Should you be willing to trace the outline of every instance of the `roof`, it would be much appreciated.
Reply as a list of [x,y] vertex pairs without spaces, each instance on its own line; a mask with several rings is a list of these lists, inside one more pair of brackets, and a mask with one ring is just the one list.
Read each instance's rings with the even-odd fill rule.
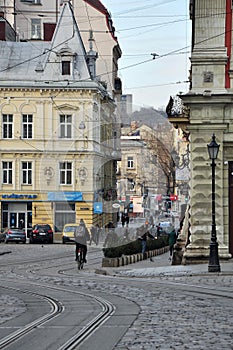
[[[80,82],[88,81],[91,82],[90,75],[86,60],[86,53],[74,15],[71,6],[69,2],[65,2],[51,42],[40,41],[18,42],[0,41],[0,86],[6,86],[11,84],[12,87],[17,86],[24,86],[28,83],[35,86],[46,81],[56,84],[64,82],[67,86],[67,81]],[[62,75],[61,68],[61,55],[67,55],[73,58],[72,74],[68,75]]]
[[100,0],[83,0],[87,3],[94,8],[100,12],[105,15],[106,19],[106,23],[110,33],[115,41],[117,42],[117,38],[115,35],[115,28],[114,28],[111,16],[106,7],[102,4]]
[[105,7],[101,2],[102,1],[96,0],[83,0],[93,7],[96,8],[96,9],[104,14],[108,13],[107,9]]

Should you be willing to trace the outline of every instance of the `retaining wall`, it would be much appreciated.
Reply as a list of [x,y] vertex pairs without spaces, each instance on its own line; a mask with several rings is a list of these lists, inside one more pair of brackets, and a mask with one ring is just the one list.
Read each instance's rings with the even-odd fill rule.
[[[128,255],[124,255],[120,257],[116,258],[106,258],[106,257],[102,259],[102,267],[117,267],[124,266],[130,264],[131,264],[144,260],[143,258],[143,254],[141,253],[137,253],[139,254]],[[151,250],[146,252],[146,259],[155,256],[163,254],[170,250],[168,246],[165,247],[159,249],[153,250]]]

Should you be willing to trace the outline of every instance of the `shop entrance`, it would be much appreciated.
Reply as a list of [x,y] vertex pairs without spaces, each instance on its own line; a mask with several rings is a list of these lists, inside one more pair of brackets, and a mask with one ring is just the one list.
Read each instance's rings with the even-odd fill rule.
[[3,203],[2,204],[2,228],[13,227],[25,228],[27,232],[31,229],[32,225],[32,203],[30,202],[24,203],[21,202],[17,203],[5,202]]
[[25,213],[15,212],[17,213],[13,212],[10,212],[9,215],[9,221],[10,227],[15,227],[24,228],[25,226]]

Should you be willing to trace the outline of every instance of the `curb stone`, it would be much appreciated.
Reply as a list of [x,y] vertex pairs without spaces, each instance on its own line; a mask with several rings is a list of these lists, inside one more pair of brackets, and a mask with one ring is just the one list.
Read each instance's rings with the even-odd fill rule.
[[[124,255],[120,257],[114,258],[105,258],[105,256],[102,260],[102,267],[119,267],[138,262],[144,260],[141,252],[137,254],[130,255],[128,256]],[[166,253],[168,250],[169,252],[169,246],[165,246],[167,247],[159,248],[160,249],[153,250],[146,252],[146,259]]]

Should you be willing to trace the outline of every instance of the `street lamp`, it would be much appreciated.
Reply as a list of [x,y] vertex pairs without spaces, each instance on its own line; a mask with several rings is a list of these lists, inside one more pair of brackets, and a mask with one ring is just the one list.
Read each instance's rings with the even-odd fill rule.
[[216,167],[215,159],[217,159],[219,149],[220,145],[216,143],[215,139],[215,135],[213,134],[211,142],[207,145],[208,149],[209,157],[212,161],[211,165],[212,169],[212,228],[211,233],[210,250],[208,272],[220,272],[220,268],[218,252],[218,245],[216,232],[215,211],[215,165]]

